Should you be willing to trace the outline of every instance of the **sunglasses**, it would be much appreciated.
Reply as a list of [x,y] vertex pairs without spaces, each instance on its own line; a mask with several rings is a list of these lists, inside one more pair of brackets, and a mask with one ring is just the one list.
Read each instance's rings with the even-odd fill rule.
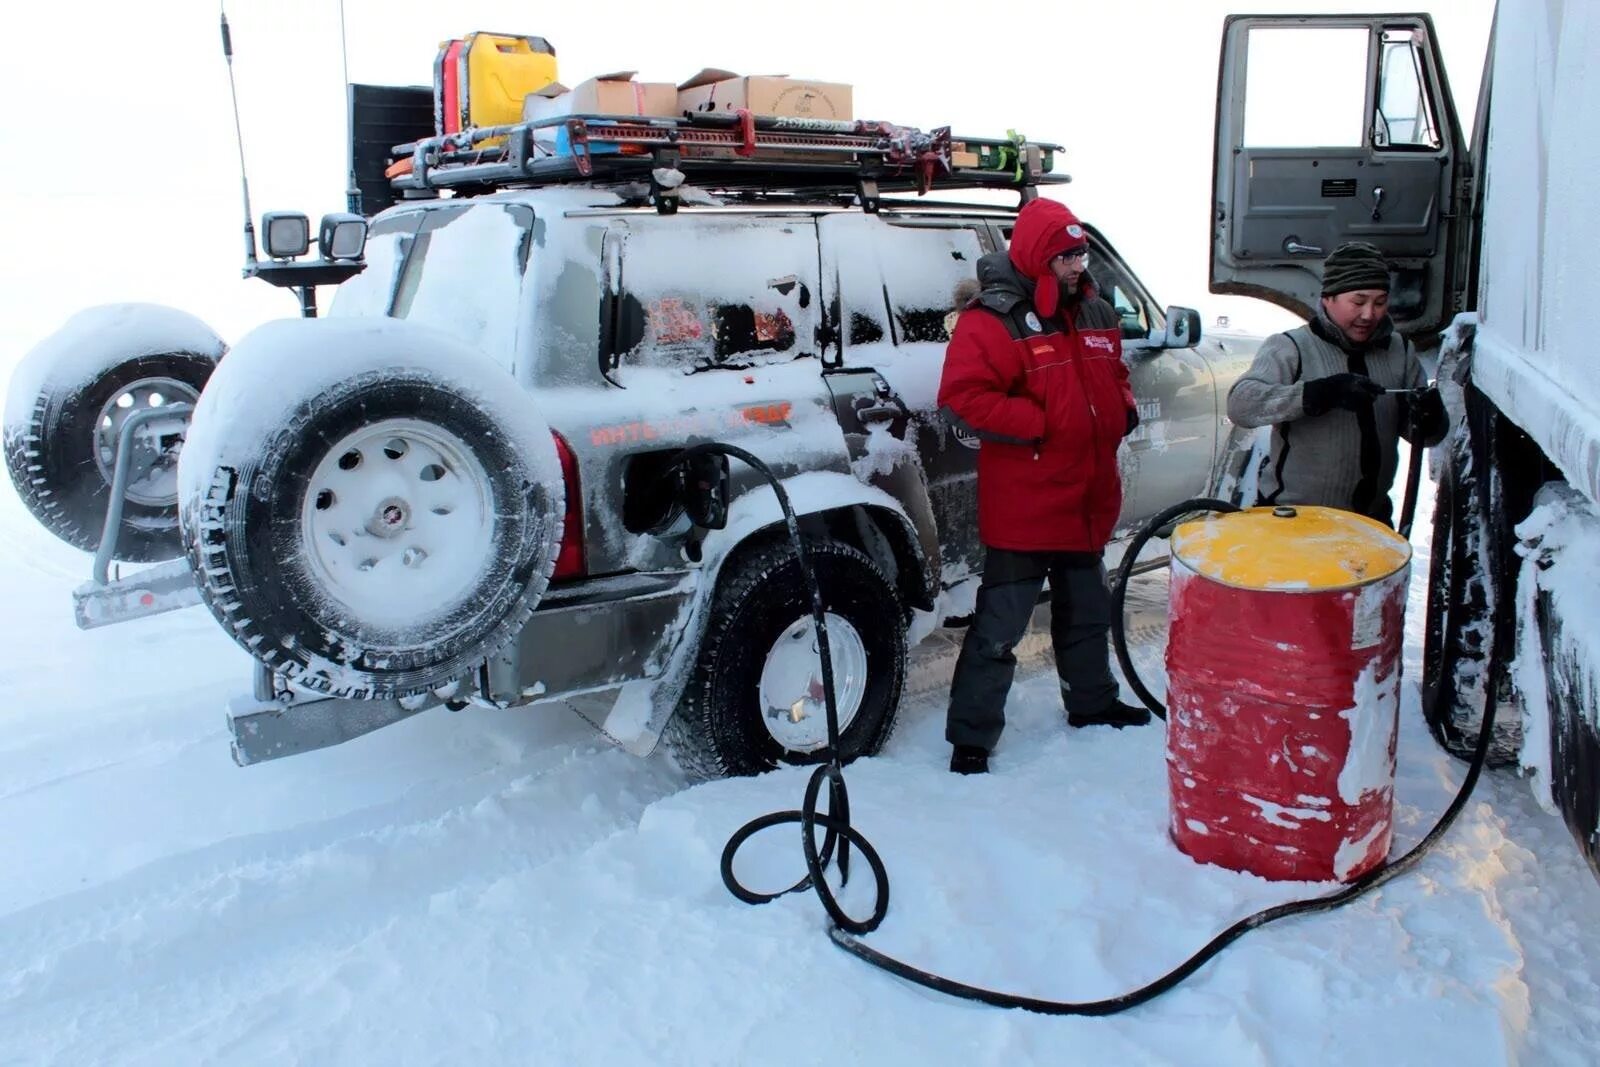
[[1085,265],[1087,264],[1089,257],[1089,251],[1086,247],[1059,254],[1053,258],[1054,260],[1067,261],[1077,261]]

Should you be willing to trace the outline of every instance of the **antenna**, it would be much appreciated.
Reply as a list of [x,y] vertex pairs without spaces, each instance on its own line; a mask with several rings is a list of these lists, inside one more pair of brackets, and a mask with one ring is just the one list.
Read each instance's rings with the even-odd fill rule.
[[227,66],[240,162],[244,215],[244,233],[246,249],[246,275],[251,274],[257,262],[257,251],[243,147],[242,134],[232,60],[231,36],[225,12],[225,0],[219,0],[221,37],[224,55]]
[[353,214],[362,214],[362,201],[360,188],[357,181],[353,124],[354,120],[353,113],[354,103],[348,68],[348,51],[346,31],[345,6],[344,0],[339,0],[340,27],[341,33],[341,54],[346,95],[347,142],[349,146],[349,166],[347,192],[347,210]]

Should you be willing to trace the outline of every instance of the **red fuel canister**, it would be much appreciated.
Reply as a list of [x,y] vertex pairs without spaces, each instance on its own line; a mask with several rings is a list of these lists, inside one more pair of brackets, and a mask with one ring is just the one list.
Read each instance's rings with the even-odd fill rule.
[[1181,850],[1201,861],[1280,880],[1351,881],[1384,861],[1391,843],[1396,723],[1411,546],[1387,527],[1349,512],[1317,507],[1261,508],[1185,523],[1173,533],[1169,611],[1167,756],[1171,799],[1170,835]]

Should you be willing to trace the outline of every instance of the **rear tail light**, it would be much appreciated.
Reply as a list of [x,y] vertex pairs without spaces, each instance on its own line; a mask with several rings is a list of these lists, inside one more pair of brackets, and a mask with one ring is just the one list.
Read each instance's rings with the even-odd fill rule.
[[585,576],[581,490],[577,460],[569,444],[559,434],[552,432],[558,454],[565,490],[565,508],[561,544],[552,577],[553,581],[568,580]]

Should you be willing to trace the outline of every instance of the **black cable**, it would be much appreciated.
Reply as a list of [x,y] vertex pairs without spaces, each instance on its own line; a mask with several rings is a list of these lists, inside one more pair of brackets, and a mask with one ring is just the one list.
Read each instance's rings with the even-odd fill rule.
[[[945,994],[998,1007],[1023,1009],[1043,1014],[1099,1016],[1115,1014],[1148,1001],[1173,988],[1248,931],[1291,916],[1324,912],[1349,902],[1409,870],[1450,827],[1467,802],[1485,763],[1494,719],[1494,702],[1489,700],[1474,755],[1461,788],[1438,822],[1412,849],[1393,862],[1377,868],[1330,895],[1273,906],[1234,922],[1181,964],[1146,985],[1118,996],[1092,1001],[1056,1001],[1002,992],[960,982],[916,967],[867,946],[858,936],[876,929],[888,912],[889,885],[885,866],[867,839],[850,825],[847,794],[838,755],[834,685],[820,592],[786,493],[774,475],[758,458],[732,446],[710,444],[693,446],[674,462],[686,462],[694,454],[715,452],[740,458],[764,475],[777,494],[800,567],[811,593],[824,686],[830,741],[826,762],[810,776],[801,809],[771,813],[743,825],[727,842],[720,861],[724,884],[737,898],[756,905],[808,888],[816,892],[832,921],[828,932],[832,942],[861,960],[908,981]],[[799,823],[807,875],[790,888],[769,895],[752,891],[739,882],[733,871],[735,854],[751,836],[775,825]],[[1127,682],[1154,713],[1165,719],[1165,710],[1139,678],[1126,649],[1124,613],[1127,583],[1142,547],[1182,516],[1214,511],[1231,512],[1240,508],[1223,500],[1195,499],[1168,508],[1147,523],[1130,545],[1119,568],[1114,591],[1113,639]],[[866,858],[877,882],[873,914],[866,920],[854,920],[843,912],[825,878],[827,864],[837,845],[841,885],[848,882],[848,845],[854,843]],[[829,812],[817,812],[823,780],[829,786]],[[815,828],[820,824],[826,832],[821,848],[816,845]],[[1500,668],[1493,653],[1488,667],[1493,678]]]

